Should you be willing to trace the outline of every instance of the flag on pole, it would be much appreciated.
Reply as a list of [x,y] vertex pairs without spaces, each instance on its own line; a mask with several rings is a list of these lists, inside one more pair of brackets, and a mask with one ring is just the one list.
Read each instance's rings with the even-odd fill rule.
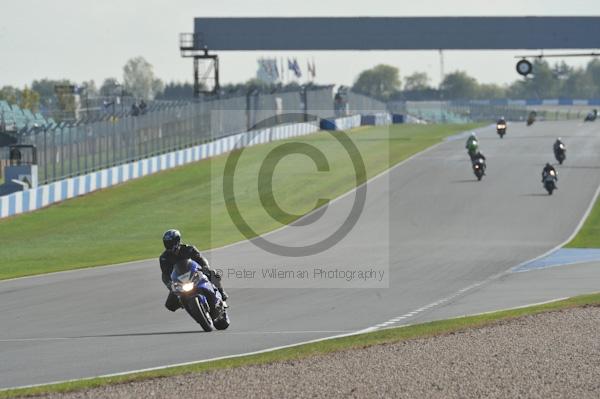
[[316,69],[314,61],[314,58],[312,62],[312,63],[309,61],[307,61],[307,69],[311,79],[314,79],[316,76]]
[[275,83],[279,78],[279,70],[277,61],[278,60],[274,58],[272,59],[258,58],[259,69],[257,74],[257,78],[262,81],[269,83]]
[[266,61],[268,74],[274,78],[274,80],[278,79],[279,77],[279,71],[277,67],[277,63],[276,59],[267,59]]
[[287,63],[286,76],[288,83],[290,80],[290,71],[293,71],[293,61],[289,58],[287,58]]
[[303,75],[302,74],[300,67],[296,58],[294,58],[294,59],[291,63],[289,59],[288,60],[288,68],[292,70],[297,78],[299,78]]

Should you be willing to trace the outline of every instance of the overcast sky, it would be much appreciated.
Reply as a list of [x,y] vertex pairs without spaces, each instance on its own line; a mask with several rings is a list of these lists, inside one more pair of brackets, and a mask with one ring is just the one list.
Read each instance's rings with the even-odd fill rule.
[[[600,15],[600,0],[506,0],[495,2],[480,0],[359,0],[307,0],[293,1],[271,0],[225,0],[217,1],[181,0],[146,0],[142,1],[122,0],[1,0],[0,34],[0,86],[8,84],[21,86],[40,78],[68,78],[77,82],[92,79],[99,85],[105,77],[122,78],[122,67],[129,58],[140,55],[154,65],[155,75],[166,81],[192,81],[192,60],[180,58],[178,47],[179,32],[193,32],[193,17],[210,16],[242,17],[247,16],[537,16],[564,15]],[[417,71],[426,71],[437,85],[440,77],[440,59],[437,51],[373,51],[369,52],[228,52],[220,54],[222,82],[242,82],[254,76],[257,68],[256,59],[262,56],[297,57],[303,69],[307,58],[315,59],[318,83],[350,84],[361,70],[383,63],[398,66],[402,77]],[[482,82],[508,83],[516,79],[513,56],[523,52],[505,51],[445,51],[444,56],[445,71],[464,70]],[[584,65],[589,59],[566,59],[570,65]]]

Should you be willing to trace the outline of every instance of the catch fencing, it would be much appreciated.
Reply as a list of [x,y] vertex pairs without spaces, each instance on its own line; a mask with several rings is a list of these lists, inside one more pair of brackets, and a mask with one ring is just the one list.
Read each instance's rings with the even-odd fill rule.
[[348,109],[349,113],[353,115],[356,114],[378,112],[387,112],[388,108],[386,103],[382,102],[366,96],[352,92],[348,92]]
[[[317,88],[300,88],[296,91],[280,92],[269,94],[250,92],[246,96],[194,102],[175,102],[159,107],[152,107],[146,113],[135,116],[128,114],[117,114],[105,120],[83,123],[64,124],[33,127],[19,136],[19,143],[36,145],[38,155],[39,183],[43,184],[178,150],[191,147],[250,130],[272,126],[282,123],[303,122],[321,118],[329,118],[335,116],[333,86]],[[347,112],[343,116],[369,111],[385,111],[385,104],[354,93],[349,93]],[[297,114],[296,120],[286,119],[286,114]]]
[[[212,157],[237,149],[314,133],[320,129],[319,122],[315,120],[310,122],[290,123],[248,131],[225,137],[199,145],[166,153],[73,177],[67,178],[26,190],[17,192],[0,197],[0,219],[36,210],[55,203],[89,193],[134,179],[149,175],[154,173]],[[361,125],[361,115],[353,115],[348,117],[328,119],[332,129],[351,129]],[[379,114],[369,114],[377,124],[386,124],[390,122],[389,115],[386,119]]]
[[391,102],[387,104],[389,112],[416,118],[422,121],[434,123],[460,123],[490,121],[495,121],[503,116],[510,121],[524,121],[531,111],[536,111],[539,120],[559,120],[582,119],[588,112],[584,109],[559,104],[553,107],[549,104],[537,105],[530,105],[525,101],[503,101],[474,100],[472,101],[405,101]]

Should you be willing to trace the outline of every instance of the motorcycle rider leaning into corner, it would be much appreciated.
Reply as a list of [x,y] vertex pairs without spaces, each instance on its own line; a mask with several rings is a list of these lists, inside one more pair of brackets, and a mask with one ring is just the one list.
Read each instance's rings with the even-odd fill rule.
[[564,147],[564,143],[562,141],[560,137],[559,136],[555,142],[554,141],[553,149],[556,155],[560,149],[560,147],[561,143]]
[[472,132],[468,138],[465,147],[468,151],[471,158],[472,159],[475,154],[478,150],[478,140],[476,136],[475,132]]
[[542,174],[542,182],[544,182],[544,180],[548,174],[552,171],[554,172],[555,180],[558,181],[558,175],[555,168],[549,163],[546,163],[546,164],[543,169]]
[[466,142],[465,148],[469,149],[473,144],[473,143],[477,143],[477,137],[475,132],[471,132]]
[[190,259],[197,263],[201,267],[203,272],[215,286],[221,294],[223,301],[227,300],[228,296],[224,290],[221,283],[221,277],[211,269],[208,262],[194,246],[183,244],[181,242],[181,235],[179,230],[171,229],[163,234],[163,243],[166,250],[160,255],[159,259],[162,275],[162,281],[169,290],[169,294],[166,301],[165,306],[168,310],[175,311],[181,307],[177,296],[171,292],[171,274],[176,263],[180,261]]
[[472,164],[474,165],[479,162],[481,161],[484,174],[485,176],[486,164],[486,159],[484,155],[480,152],[478,151],[472,158]]

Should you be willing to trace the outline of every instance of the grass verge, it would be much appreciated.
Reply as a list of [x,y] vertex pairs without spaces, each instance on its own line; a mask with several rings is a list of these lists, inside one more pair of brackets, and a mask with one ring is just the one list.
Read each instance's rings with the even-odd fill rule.
[[406,340],[431,337],[462,331],[472,328],[480,328],[501,321],[509,320],[524,316],[584,306],[600,306],[600,293],[580,296],[546,304],[479,315],[463,317],[389,329],[363,334],[306,344],[259,354],[158,370],[112,377],[103,377],[29,388],[15,389],[0,391],[0,398],[8,398],[20,396],[45,394],[55,392],[65,392],[89,389],[112,384],[119,384],[155,378],[159,378],[185,374],[219,370],[282,361],[296,360],[338,351],[358,349],[369,346],[393,343]]
[[565,247],[570,248],[600,248],[600,197],[595,203],[592,209],[580,231],[577,234]]
[[[161,240],[162,233],[169,228],[178,228],[182,232],[185,242],[193,243],[201,249],[213,248],[245,239],[232,222],[225,207],[222,184],[224,170],[228,155],[220,156],[125,183],[121,185],[62,202],[42,210],[0,220],[0,280],[9,278],[158,257],[162,249]],[[332,135],[323,132],[308,136],[256,146],[244,150],[235,175],[235,198],[244,217],[259,235],[291,222],[311,210],[318,198],[335,198],[356,186],[353,167],[347,154]],[[469,125],[394,125],[390,127],[359,128],[348,134],[358,149],[365,163],[367,179],[416,153],[439,142],[448,136],[478,126]],[[271,151],[286,142],[306,143],[322,151],[329,163],[329,172],[318,172],[312,159],[304,155],[289,155],[277,163],[273,179],[273,193],[279,204],[261,204],[258,194],[257,175],[263,161]],[[270,216],[266,209],[279,216],[279,221]]]

